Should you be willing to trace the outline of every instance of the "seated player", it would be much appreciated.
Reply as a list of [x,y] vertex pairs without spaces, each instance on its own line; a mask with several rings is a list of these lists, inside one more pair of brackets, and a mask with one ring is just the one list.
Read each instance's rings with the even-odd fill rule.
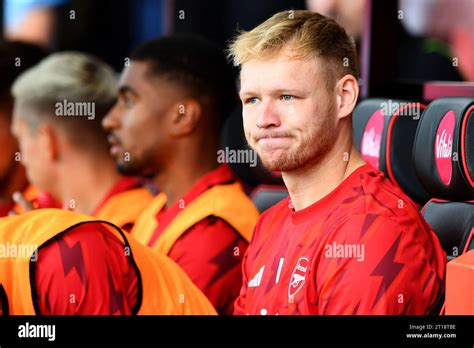
[[243,121],[247,142],[257,151],[267,169],[281,172],[290,196],[261,215],[243,262],[243,286],[235,305],[235,314],[424,314],[431,313],[443,295],[446,257],[437,238],[417,210],[413,202],[378,171],[363,161],[353,142],[351,116],[358,97],[358,73],[355,48],[345,31],[333,20],[309,11],[292,11],[278,13],[249,32],[242,32],[230,45],[230,54],[235,64],[241,66],[241,86],[240,95],[243,105]]
[[227,165],[217,163],[220,129],[222,124],[237,99],[232,73],[221,50],[203,38],[191,36],[176,36],[147,42],[137,48],[131,57],[131,64],[125,68],[120,81],[118,102],[104,120],[103,125],[110,133],[111,150],[122,173],[128,175],[140,175],[152,177],[160,192],[138,219],[132,233],[139,241],[157,251],[168,255],[184,269],[195,283],[209,298],[219,313],[231,314],[241,283],[241,261],[257,218],[258,212]]
[[165,256],[153,252],[133,239],[128,237],[117,227],[107,222],[96,221],[90,217],[69,211],[56,209],[41,209],[19,215],[0,219],[0,244],[8,247],[3,250],[0,260],[0,314],[23,315],[123,315],[146,314],[216,314],[210,302],[175,263]]
[[44,195],[40,195],[34,187],[28,185],[24,168],[21,164],[18,149],[18,143],[10,131],[13,108],[13,99],[10,92],[11,85],[20,73],[34,65],[44,58],[45,54],[42,49],[34,45],[20,42],[11,42],[1,41],[0,46],[0,157],[0,217],[5,216],[12,210],[18,211],[21,207],[15,205],[12,195],[18,191],[23,192],[23,195],[37,207],[50,206],[50,201],[44,199]]
[[36,66],[23,73],[15,82],[12,88],[15,104],[12,131],[19,141],[21,152],[21,162],[26,168],[29,180],[41,190],[49,192],[65,208],[112,222],[125,229],[130,229],[136,218],[153,197],[136,178],[120,176],[116,169],[114,160],[109,153],[107,137],[101,126],[102,119],[116,99],[116,80],[113,70],[103,62],[91,56],[78,53],[66,52],[51,55]]

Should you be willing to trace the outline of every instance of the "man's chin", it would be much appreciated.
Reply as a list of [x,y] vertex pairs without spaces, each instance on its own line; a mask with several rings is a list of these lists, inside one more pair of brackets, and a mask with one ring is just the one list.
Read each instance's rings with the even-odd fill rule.
[[119,173],[126,176],[141,176],[140,170],[134,166],[134,165],[129,162],[117,162],[116,166]]
[[261,158],[261,162],[262,161],[264,167],[268,170],[274,172],[283,172],[288,171],[294,169],[289,162],[285,159],[278,158],[276,159]]
[[135,163],[127,162],[117,162],[116,165],[117,170],[121,175],[128,176],[138,176],[146,178],[153,178],[156,174],[153,170],[144,168],[136,165]]

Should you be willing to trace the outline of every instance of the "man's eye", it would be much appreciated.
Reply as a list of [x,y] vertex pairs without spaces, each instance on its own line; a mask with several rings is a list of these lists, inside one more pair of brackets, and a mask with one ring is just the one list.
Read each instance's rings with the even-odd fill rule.
[[245,104],[255,104],[258,100],[258,98],[254,97],[250,97],[252,98],[248,98],[245,100]]
[[287,101],[291,101],[295,99],[295,97],[291,95],[283,95],[281,96],[282,100]]
[[126,97],[125,96],[122,100],[125,106],[125,107],[130,108],[134,105],[134,103],[132,99],[133,98]]

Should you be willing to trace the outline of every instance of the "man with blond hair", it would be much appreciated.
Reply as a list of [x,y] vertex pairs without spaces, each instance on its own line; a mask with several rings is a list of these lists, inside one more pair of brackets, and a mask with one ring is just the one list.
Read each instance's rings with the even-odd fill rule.
[[[114,159],[109,154],[107,136],[101,125],[101,121],[116,100],[117,81],[114,71],[104,62],[92,56],[76,52],[63,52],[51,55],[19,76],[13,85],[12,92],[15,100],[12,131],[19,141],[22,163],[26,168],[28,179],[39,189],[50,193],[64,208],[112,222],[123,228],[130,230],[139,214],[153,197],[136,178],[122,176],[117,172]],[[14,197],[29,210],[28,203],[20,197]]]
[[290,11],[278,13],[251,31],[241,33],[230,45],[230,56],[241,69],[241,85],[240,96],[243,106],[243,119],[245,134],[250,146],[255,149],[268,169],[281,172],[290,196],[262,214],[256,226],[250,246],[244,258],[243,273],[243,286],[235,305],[235,314],[428,314],[442,299],[446,257],[439,242],[410,199],[388,181],[383,174],[364,162],[353,143],[351,115],[358,97],[358,73],[355,47],[342,27],[333,20],[309,11]]

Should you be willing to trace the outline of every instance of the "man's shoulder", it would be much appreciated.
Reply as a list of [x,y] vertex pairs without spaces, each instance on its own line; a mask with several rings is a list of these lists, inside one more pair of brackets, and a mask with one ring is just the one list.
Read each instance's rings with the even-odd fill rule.
[[419,206],[407,195],[403,192],[401,188],[392,183],[383,173],[375,169],[369,171],[360,179],[364,201],[364,212],[367,214],[377,214],[396,221],[402,218],[404,219],[408,217],[418,219],[422,218],[419,212]]

